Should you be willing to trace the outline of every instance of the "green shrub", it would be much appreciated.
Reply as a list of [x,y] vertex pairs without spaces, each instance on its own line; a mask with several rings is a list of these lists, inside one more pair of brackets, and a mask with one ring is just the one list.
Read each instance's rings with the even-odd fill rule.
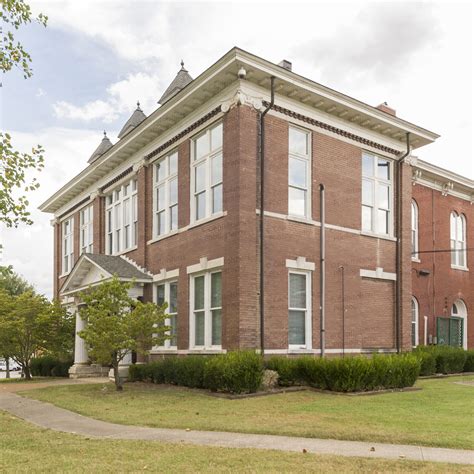
[[427,376],[431,375],[436,374],[436,354],[434,350],[430,350],[423,346],[418,346],[413,352],[419,359],[421,364],[420,375],[423,376]]
[[272,357],[265,361],[265,369],[272,370],[278,372],[279,378],[277,383],[281,386],[291,386],[297,384],[301,381],[301,377],[299,373],[298,367],[298,363],[299,359],[293,359],[280,356]]
[[463,371],[466,372],[474,372],[474,350],[469,350],[467,351],[466,352],[466,358]]
[[436,360],[437,372],[445,374],[460,373],[464,371],[464,366],[466,359],[466,353],[465,349],[446,346],[437,346],[436,355]]
[[33,358],[30,363],[31,373],[33,376],[54,377],[68,377],[68,370],[73,364],[73,360],[62,361],[51,356],[40,356],[42,357]]
[[192,388],[204,388],[204,369],[207,361],[207,357],[197,356],[188,356],[182,359],[176,359],[177,364],[175,364],[174,379],[174,383]]
[[204,369],[204,387],[214,391],[222,391],[234,393],[253,393],[257,391],[262,383],[263,373],[263,362],[261,356],[252,351],[236,351],[227,354],[209,358],[206,363]]
[[325,359],[310,357],[304,357],[294,360],[290,359],[289,363],[283,362],[280,357],[275,361],[271,359],[267,361],[266,367],[275,370],[281,369],[284,375],[282,385],[299,382],[316,388],[342,392],[368,391],[381,389],[400,388],[413,386],[420,372],[420,361],[418,357],[410,354],[403,355],[376,355],[372,358],[360,357]]

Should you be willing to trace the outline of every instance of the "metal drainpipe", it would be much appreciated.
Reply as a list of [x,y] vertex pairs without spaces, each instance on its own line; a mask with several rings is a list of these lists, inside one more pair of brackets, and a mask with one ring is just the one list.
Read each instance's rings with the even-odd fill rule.
[[402,257],[402,229],[401,231],[403,213],[402,212],[402,165],[407,156],[410,154],[410,135],[409,131],[406,135],[406,139],[407,149],[405,153],[397,162],[397,202],[396,225],[397,232],[396,253],[396,273],[397,277],[396,282],[396,339],[397,353],[401,352],[401,311],[402,271],[401,267]]
[[345,267],[342,265],[339,267],[341,271],[341,288],[342,308],[342,353],[343,359],[345,356]]
[[319,184],[320,194],[320,219],[321,223],[320,230],[320,350],[322,359],[325,355],[325,284],[326,286],[325,277],[325,189],[324,184]]
[[260,115],[260,164],[260,219],[259,223],[260,237],[260,296],[259,304],[260,308],[260,345],[261,355],[264,356],[264,285],[265,281],[264,276],[264,194],[265,172],[264,160],[265,156],[264,151],[264,145],[265,135],[264,120],[265,116],[274,104],[274,87],[275,77],[271,76],[271,98],[270,103]]

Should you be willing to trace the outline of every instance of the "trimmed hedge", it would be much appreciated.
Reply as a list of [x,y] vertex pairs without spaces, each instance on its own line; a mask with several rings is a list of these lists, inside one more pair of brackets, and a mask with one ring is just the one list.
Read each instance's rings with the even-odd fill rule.
[[370,391],[374,390],[409,387],[413,386],[419,374],[421,365],[419,358],[410,354],[402,355],[376,355],[371,358],[361,356],[357,357],[326,359],[307,357],[288,359],[277,357],[269,359],[266,363],[266,368],[277,371],[280,375],[279,384],[285,386],[296,384],[305,384],[316,388],[340,392]]
[[[468,358],[468,353],[473,351],[466,351],[462,348],[458,348],[449,346],[418,346],[413,352],[419,357],[422,362],[422,368],[421,375],[432,375],[436,373],[447,374],[461,373],[466,370],[465,365]],[[435,367],[433,367],[433,363],[431,359],[435,358]]]
[[30,363],[31,374],[34,376],[53,377],[68,377],[68,370],[73,364],[73,360],[63,361],[50,356],[40,356],[42,357],[33,358]]
[[474,372],[474,350],[469,350],[467,351],[466,352],[466,360],[464,366],[464,372]]
[[257,391],[261,384],[263,376],[263,365],[261,356],[252,351],[240,351],[216,356],[206,357],[202,356],[172,357],[147,364],[131,365],[129,371],[129,381],[146,381],[160,384],[164,383],[185,386],[193,388],[203,388],[215,391],[222,391],[234,393],[252,393]]

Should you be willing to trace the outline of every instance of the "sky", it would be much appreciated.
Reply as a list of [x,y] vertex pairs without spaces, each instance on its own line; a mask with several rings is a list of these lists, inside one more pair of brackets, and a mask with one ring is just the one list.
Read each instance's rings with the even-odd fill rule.
[[53,235],[50,223],[52,216],[36,210],[41,203],[87,165],[87,160],[99,143],[104,129],[114,144],[120,129],[135,108],[138,99],[147,116],[157,107],[157,101],[179,69],[181,59],[192,76],[196,77],[235,45],[275,63],[285,58],[293,63],[293,71],[372,105],[387,101],[400,117],[442,135],[435,143],[415,151],[416,155],[429,162],[474,179],[472,131],[473,127],[473,8],[470,2],[309,2],[305,3],[245,2],[234,3],[174,2],[115,0],[29,0],[34,13],[44,12],[49,18],[47,29],[35,23],[25,27],[16,34],[32,57],[33,77],[25,81],[20,71],[12,71],[4,76],[0,90],[0,129],[11,133],[13,143],[19,151],[28,151],[39,142],[45,149],[46,168],[37,176],[42,187],[29,195],[34,224],[13,229],[0,228],[0,243],[4,246],[0,264],[11,265],[42,293],[51,296],[53,280]]

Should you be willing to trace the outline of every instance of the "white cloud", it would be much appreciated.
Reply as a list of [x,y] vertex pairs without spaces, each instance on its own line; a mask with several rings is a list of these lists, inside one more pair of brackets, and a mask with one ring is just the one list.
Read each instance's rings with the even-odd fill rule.
[[52,216],[41,212],[37,209],[39,205],[87,165],[87,159],[98,144],[101,138],[96,131],[61,128],[49,128],[33,133],[24,133],[11,130],[12,142],[16,149],[27,150],[39,142],[45,149],[45,168],[38,176],[41,186],[38,190],[29,193],[31,217],[35,223],[31,226],[22,225],[17,228],[0,228],[0,236],[3,247],[2,265],[13,265],[15,271],[21,274],[30,282],[34,284],[38,291],[44,293],[48,296],[52,296],[53,272],[53,233],[50,221]]
[[72,119],[85,121],[100,120],[106,123],[110,123],[116,120],[124,113],[129,113],[136,108],[136,103],[139,99],[142,108],[146,111],[155,109],[158,96],[158,79],[156,75],[144,73],[129,74],[126,79],[113,83],[107,88],[105,100],[97,100],[85,103],[84,105],[75,105],[69,102],[63,101],[59,101],[53,104],[54,114],[59,118]]

